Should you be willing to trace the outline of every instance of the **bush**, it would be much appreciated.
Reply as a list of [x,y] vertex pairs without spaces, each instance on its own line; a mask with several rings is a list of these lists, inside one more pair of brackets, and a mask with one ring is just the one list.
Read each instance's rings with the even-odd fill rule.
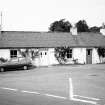
[[0,58],[0,62],[4,62],[2,63],[7,62],[7,59],[6,59],[2,57]]
[[68,49],[70,48],[68,47],[69,48],[65,47],[59,47],[55,48],[55,56],[59,63],[61,64],[65,64],[67,61],[66,57],[65,59]]

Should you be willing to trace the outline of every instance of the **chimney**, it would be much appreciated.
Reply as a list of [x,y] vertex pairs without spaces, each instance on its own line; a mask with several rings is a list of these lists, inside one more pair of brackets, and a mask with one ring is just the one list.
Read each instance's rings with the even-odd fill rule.
[[105,36],[105,28],[103,29],[104,28],[100,29],[100,33]]
[[70,30],[71,34],[74,35],[78,35],[77,32],[77,28],[75,24],[73,24]]
[[105,24],[103,22],[102,27],[100,30],[100,33],[105,36]]

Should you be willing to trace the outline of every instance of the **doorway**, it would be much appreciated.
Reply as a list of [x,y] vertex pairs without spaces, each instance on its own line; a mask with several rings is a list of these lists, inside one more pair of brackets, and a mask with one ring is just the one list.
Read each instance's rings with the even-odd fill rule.
[[86,52],[86,63],[88,64],[92,64],[92,49],[87,49]]

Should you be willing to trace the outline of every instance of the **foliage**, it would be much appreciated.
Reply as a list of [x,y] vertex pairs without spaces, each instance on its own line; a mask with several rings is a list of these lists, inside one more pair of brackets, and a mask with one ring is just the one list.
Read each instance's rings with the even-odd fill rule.
[[76,23],[77,31],[80,32],[89,32],[89,28],[85,20],[81,20]]
[[70,32],[71,25],[69,21],[65,21],[65,19],[61,19],[61,20],[53,22],[50,26],[49,30],[53,32]]
[[39,56],[39,51],[37,51],[31,50],[32,59],[33,59]]
[[29,49],[24,50],[26,51],[20,51],[22,50],[18,49],[19,53],[23,56],[21,57],[27,57],[29,50]]
[[100,27],[94,26],[95,27],[91,27],[89,30],[90,32],[94,32],[95,33],[100,32]]
[[27,49],[24,51],[20,51],[22,50],[18,49],[19,53],[23,56],[21,57],[31,57],[29,56],[30,54],[32,59],[36,58],[39,54],[39,51],[36,51],[31,49]]
[[0,62],[4,62],[2,63],[7,62],[7,59],[6,59],[2,57],[0,58]]
[[67,52],[69,49],[69,47],[59,47],[55,48],[55,56],[60,64],[63,64],[67,61],[66,56]]
[[105,57],[105,48],[99,47],[98,49],[98,53],[100,57]]

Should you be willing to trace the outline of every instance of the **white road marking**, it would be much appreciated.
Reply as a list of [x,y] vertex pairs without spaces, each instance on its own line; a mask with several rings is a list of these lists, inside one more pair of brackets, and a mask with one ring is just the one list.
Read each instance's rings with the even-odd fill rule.
[[[34,91],[21,90],[20,92],[25,93],[35,94],[47,96],[52,97],[64,99],[68,99],[66,97],[58,96],[50,94],[42,94],[38,92]],[[18,91],[18,89],[9,88],[5,87],[0,87],[2,89],[14,91]]]
[[91,97],[87,97],[78,95],[73,95],[75,96],[83,98],[85,98],[93,100],[97,100],[97,101],[101,99]]
[[9,90],[14,91],[18,91],[18,89],[11,88],[1,87],[1,89]]
[[82,99],[72,98],[73,101],[77,101],[87,103],[95,104],[96,105],[98,103],[94,101],[81,100]]
[[[69,78],[69,99],[75,101],[85,102],[86,103],[97,104],[97,102],[93,101],[80,99],[76,98],[73,97],[77,95],[74,95],[73,90],[73,85],[72,80],[73,79]],[[93,99],[95,99],[94,97]],[[78,96],[79,96],[79,95],[78,94]],[[82,98],[82,97],[81,96],[81,98]],[[91,98],[92,100],[92,97]]]
[[73,79],[69,78],[69,99],[72,99],[73,97],[73,89],[72,80]]
[[26,93],[37,94],[41,94],[39,92],[31,91],[27,91],[23,90],[21,92]]
[[51,97],[59,98],[64,99],[68,99],[66,97],[58,96],[50,94],[43,94],[43,95]]
[[[94,101],[80,99],[78,98],[73,98],[76,96],[81,98],[85,98],[98,101],[99,100],[101,99],[91,97],[87,97],[78,95],[74,95],[74,91],[72,90],[74,90],[72,80],[73,79],[69,78],[69,100],[78,101],[87,103],[96,104],[98,103]],[[32,91],[20,90],[20,91],[20,92],[24,93],[28,93],[42,95],[51,97],[63,99],[67,99],[67,97],[58,96],[50,94],[42,94],[38,92],[34,91]],[[4,87],[0,87],[2,89],[14,91],[19,91],[19,90],[17,89]]]

